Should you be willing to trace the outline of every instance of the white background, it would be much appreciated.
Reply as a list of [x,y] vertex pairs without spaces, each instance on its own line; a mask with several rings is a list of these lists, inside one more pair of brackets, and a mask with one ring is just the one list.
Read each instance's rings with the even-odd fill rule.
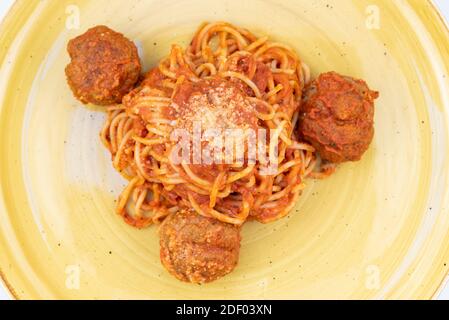
[[[7,12],[14,1],[15,0],[0,0],[0,21]],[[449,20],[449,1],[447,0],[434,0],[435,3],[439,6],[445,17]],[[445,289],[440,296],[440,300],[441,299],[449,300],[449,284],[448,282]],[[5,289],[1,287],[1,283],[0,286],[0,300],[2,300],[9,299],[9,295],[6,293]]]

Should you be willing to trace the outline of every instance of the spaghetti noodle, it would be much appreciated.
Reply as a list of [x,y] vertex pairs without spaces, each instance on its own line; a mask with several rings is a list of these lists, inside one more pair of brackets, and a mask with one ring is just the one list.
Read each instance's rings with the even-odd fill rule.
[[[163,221],[166,216],[184,208],[192,209],[201,215],[215,218],[223,222],[240,225],[251,218],[266,223],[282,218],[290,212],[305,186],[303,181],[308,177],[321,178],[333,172],[333,166],[320,167],[319,159],[313,147],[300,141],[294,130],[296,125],[304,87],[310,80],[310,71],[291,48],[281,43],[271,42],[265,37],[259,38],[248,31],[223,22],[202,25],[186,50],[174,45],[169,56],[161,61],[158,67],[149,72],[139,87],[125,97],[122,105],[109,108],[107,121],[101,133],[102,141],[112,154],[114,167],[130,182],[118,200],[117,211],[131,226],[142,228]],[[273,134],[264,137],[269,141],[276,141],[276,169],[267,175],[267,161],[261,159],[251,163],[249,148],[244,146],[244,157],[231,163],[217,161],[208,164],[185,161],[177,164],[173,159],[173,153],[177,145],[172,138],[176,129],[184,129],[193,135],[197,121],[202,125],[201,130],[214,128],[261,132],[265,129]],[[261,153],[271,154],[273,143]],[[200,147],[211,144],[202,141]],[[194,143],[189,142],[189,147],[195,149]]]

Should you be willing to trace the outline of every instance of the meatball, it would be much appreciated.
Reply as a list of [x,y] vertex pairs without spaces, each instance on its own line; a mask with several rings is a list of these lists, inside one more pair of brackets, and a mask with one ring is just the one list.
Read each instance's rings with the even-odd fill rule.
[[71,58],[71,62],[65,69],[68,82],[76,98],[85,104],[90,103],[97,105],[111,105],[121,103],[123,96],[130,92],[139,79],[141,71],[141,66],[136,45],[121,34],[114,31],[105,26],[98,26],[89,30],[84,34],[70,41],[68,45],[68,51]]
[[232,272],[238,263],[241,237],[240,236],[240,228],[214,219],[201,216],[194,212],[188,210],[184,210],[170,216],[165,220],[160,229],[160,243],[161,249],[160,254],[162,263],[169,272],[177,278],[182,281],[200,284],[214,281]]
[[374,102],[379,96],[378,92],[371,91],[364,81],[340,75],[334,72],[330,72],[321,75],[308,86],[305,91],[299,124],[299,132],[301,136],[315,147],[324,161],[335,163],[360,160],[369,147],[374,135]]

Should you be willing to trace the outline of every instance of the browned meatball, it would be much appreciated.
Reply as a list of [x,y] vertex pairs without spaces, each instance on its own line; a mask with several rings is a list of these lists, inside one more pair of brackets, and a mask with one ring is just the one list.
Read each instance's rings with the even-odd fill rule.
[[139,78],[141,70],[141,66],[137,49],[134,43],[129,40],[121,34],[114,31],[105,26],[98,26],[89,30],[84,34],[70,41],[68,45],[68,51],[71,58],[71,62],[66,68],[66,74],[68,82],[76,98],[85,104],[90,103],[98,105],[111,105],[121,103],[123,96],[131,91]]
[[378,98],[378,92],[371,91],[364,81],[342,76],[334,72],[330,72],[321,75],[306,88],[299,124],[300,135],[316,148],[323,160],[335,163],[339,163],[347,161],[358,161],[369,147],[374,135],[374,100]]
[[169,272],[177,278],[182,281],[200,284],[214,281],[230,273],[236,267],[239,258],[240,244],[241,239],[240,234],[240,228],[229,224],[223,223],[217,220],[203,217],[194,212],[184,210],[170,216],[165,220],[160,229],[160,243],[161,249],[160,254],[162,263]]

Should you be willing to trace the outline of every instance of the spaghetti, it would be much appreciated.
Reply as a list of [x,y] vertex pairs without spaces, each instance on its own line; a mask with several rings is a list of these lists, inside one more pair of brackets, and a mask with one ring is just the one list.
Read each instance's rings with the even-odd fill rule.
[[[319,159],[313,147],[300,141],[294,130],[298,120],[303,90],[310,79],[309,69],[288,46],[257,37],[248,31],[223,22],[202,25],[186,50],[174,45],[169,56],[146,75],[140,86],[125,97],[122,105],[109,108],[107,121],[101,133],[102,141],[112,154],[114,167],[130,182],[118,199],[117,212],[132,226],[142,228],[161,222],[170,214],[184,208],[195,210],[198,214],[232,224],[241,225],[250,218],[266,223],[282,218],[290,212],[305,186],[304,181],[307,177],[322,178],[334,171],[334,166],[321,167]],[[244,157],[231,163],[220,161],[206,164],[193,161],[182,161],[178,163],[173,160],[173,153],[178,144],[171,138],[178,128],[195,135],[195,123],[201,124],[201,133],[212,128],[241,130],[245,134],[251,130],[257,133],[255,139],[261,138],[263,130],[272,134],[264,136],[269,142],[276,141],[276,170],[267,174],[267,161],[260,159],[251,163],[249,146],[243,145]],[[261,153],[271,154],[273,143]],[[199,148],[212,143],[202,141]],[[188,147],[195,149],[194,143],[190,141]]]

